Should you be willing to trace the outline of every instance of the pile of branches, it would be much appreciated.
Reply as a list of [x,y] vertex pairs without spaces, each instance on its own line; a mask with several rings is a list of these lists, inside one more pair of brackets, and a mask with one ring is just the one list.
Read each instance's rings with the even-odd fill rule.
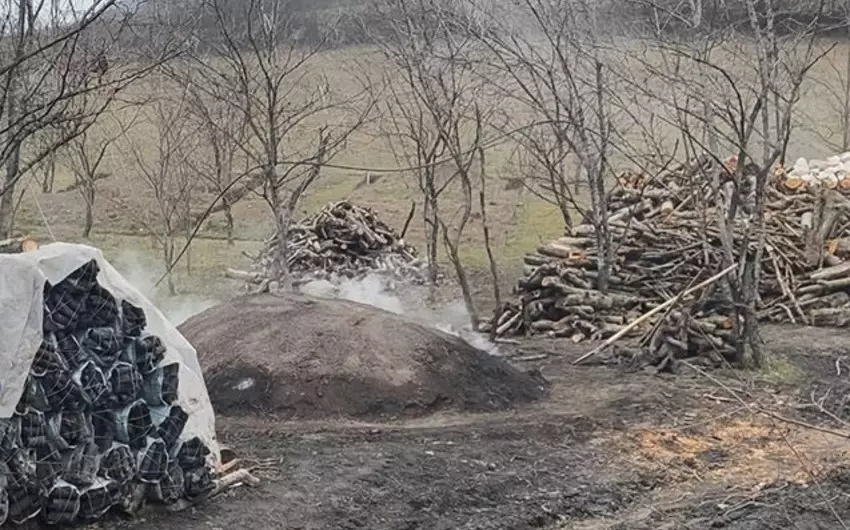
[[[608,222],[614,244],[613,266],[607,293],[596,290],[599,258],[594,229],[588,222],[569,229],[565,236],[543,245],[525,257],[524,276],[515,288],[520,300],[505,305],[488,328],[498,336],[543,334],[580,340],[605,339],[617,334],[642,337],[640,344],[678,359],[707,353],[719,360],[734,353],[733,312],[721,281],[700,290],[696,298],[634,325],[641,315],[672,299],[724,268],[724,244],[717,216],[728,209],[717,206],[733,195],[729,191],[736,185],[742,201],[732,223],[733,249],[742,249],[746,238],[747,257],[732,256],[734,264],[753,259],[758,235],[751,228],[753,174],[745,172],[745,179],[734,185],[729,168],[702,159],[691,165],[680,165],[651,180],[635,174],[622,174],[619,186],[609,195],[610,215]],[[763,320],[830,326],[850,326],[850,206],[844,186],[804,186],[780,169],[771,176],[766,205],[765,249],[761,263],[759,317]],[[726,181],[722,192],[713,197],[708,183],[713,171]]]
[[[290,275],[299,280],[328,280],[359,278],[372,273],[383,274],[400,281],[422,284],[428,280],[424,261],[418,258],[415,248],[407,244],[399,234],[378,218],[372,210],[358,206],[346,201],[329,203],[318,213],[308,217],[292,226],[283,242],[286,246],[287,269]],[[267,243],[263,252],[255,261],[254,271],[249,272],[229,271],[228,276],[246,280],[267,289],[276,266],[281,238],[276,235]]]
[[147,332],[147,317],[142,309],[115,297],[97,282],[99,266],[92,260],[61,282],[44,287],[43,341],[31,365],[23,394],[12,418],[0,419],[0,527],[7,521],[18,525],[35,518],[53,526],[93,522],[114,508],[133,513],[146,500],[167,504],[206,496],[215,485],[207,459],[210,451],[198,437],[185,437],[183,431],[190,415],[178,405],[179,363],[165,362],[166,347],[160,338]]

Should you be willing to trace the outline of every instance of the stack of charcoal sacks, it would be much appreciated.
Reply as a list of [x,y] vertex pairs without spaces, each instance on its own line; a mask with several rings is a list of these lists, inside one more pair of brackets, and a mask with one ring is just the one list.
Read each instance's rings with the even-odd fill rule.
[[55,285],[44,285],[43,340],[30,367],[23,393],[11,418],[0,420],[0,526],[7,522],[18,524],[37,517],[50,525],[96,521],[112,508],[134,509],[145,499],[168,504],[183,498],[197,498],[211,491],[213,484],[207,457],[211,451],[200,438],[182,435],[189,416],[178,403],[179,363],[165,363],[166,348],[161,339],[147,332],[147,318],[143,309],[123,300],[118,300],[97,281],[99,266],[93,259]]

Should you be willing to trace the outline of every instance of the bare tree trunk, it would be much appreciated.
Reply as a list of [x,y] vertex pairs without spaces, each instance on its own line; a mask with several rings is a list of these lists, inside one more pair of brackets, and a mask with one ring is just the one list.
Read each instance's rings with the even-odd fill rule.
[[56,156],[54,151],[46,157],[45,163],[45,167],[42,184],[42,192],[46,194],[53,193],[55,180],[56,164]]
[[5,192],[0,198],[0,232],[3,238],[10,238],[14,230],[15,204],[15,191],[20,169],[20,144],[14,139],[15,144],[12,148],[10,156],[6,163],[5,172]]
[[[289,281],[288,252],[287,244],[291,221],[291,215],[287,208],[287,204],[282,195],[284,193],[279,182],[275,163],[273,161],[264,170],[264,176],[266,183],[266,194],[274,216],[278,241],[275,250],[272,266],[270,270],[272,278],[280,282],[282,286]],[[275,158],[276,154],[272,153],[270,158]]]
[[450,241],[450,237],[448,233],[448,228],[443,223],[443,229],[444,241],[449,254],[449,258],[453,265],[458,278],[458,282],[460,286],[466,309],[469,314],[471,323],[473,330],[478,330],[480,324],[480,320],[475,302],[473,298],[466,270],[459,255],[458,245]]
[[226,224],[227,242],[229,246],[234,246],[234,219],[232,213],[232,207],[229,201],[225,197],[223,200],[224,216],[225,214]]
[[[187,242],[192,240],[193,227],[191,211],[191,186],[187,186],[185,210],[186,208],[185,223],[185,230]],[[191,244],[186,248],[185,258],[187,275],[191,275],[192,271]]]
[[[595,65],[596,73],[596,111],[599,128],[601,146],[594,155],[590,156],[591,160],[586,169],[588,174],[593,214],[593,222],[599,251],[597,287],[601,292],[607,292],[613,264],[613,248],[608,223],[608,205],[605,184],[605,172],[607,165],[606,153],[607,149],[607,116],[604,105],[604,95],[603,66],[598,60]],[[588,157],[588,153],[584,152],[581,156]],[[588,145],[588,140],[583,144]]]
[[174,296],[177,294],[173,279],[172,268],[174,252],[175,246],[171,228],[169,227],[166,234],[163,247],[163,255],[167,273],[167,284],[169,295]]
[[426,182],[426,186],[423,212],[426,234],[426,247],[429,272],[429,278],[432,284],[436,284],[438,277],[438,261],[439,215],[437,204],[437,194],[432,176],[428,176]]
[[[847,151],[850,147],[850,47],[845,42],[845,67],[843,83],[843,92],[842,127],[842,151]],[[847,25],[847,36],[850,37],[850,25]],[[848,24],[850,24],[850,12],[848,13]]]
[[[495,323],[502,310],[502,306],[499,273],[498,272],[498,265],[493,253],[492,244],[487,214],[486,197],[486,186],[485,153],[484,148],[479,146],[479,160],[481,165],[479,175],[480,179],[479,204],[481,211],[481,218],[485,249],[487,254],[493,286],[494,302],[494,309],[493,318]],[[497,330],[498,326],[491,327],[490,337],[492,341],[496,338]]]
[[83,192],[86,211],[85,212],[85,220],[83,234],[82,238],[89,239],[93,228],[94,219],[93,212],[96,191],[94,181],[88,181],[83,184]]
[[7,92],[6,96],[7,102],[6,112],[9,126],[8,137],[12,144],[10,155],[6,162],[5,171],[4,193],[0,197],[0,234],[4,238],[10,238],[13,231],[15,208],[15,191],[20,169],[20,141],[16,138],[17,134],[15,123],[18,113],[17,91],[18,91],[17,71],[14,69],[8,73]]
[[477,331],[480,324],[480,320],[465,267],[459,254],[459,250],[461,238],[471,216],[472,208],[472,188],[468,173],[469,167],[460,169],[464,201],[462,209],[461,219],[458,223],[454,237],[450,236],[448,227],[445,222],[439,220],[442,227],[444,243],[450,260],[454,267],[462,293],[465,305],[470,318],[472,329]]

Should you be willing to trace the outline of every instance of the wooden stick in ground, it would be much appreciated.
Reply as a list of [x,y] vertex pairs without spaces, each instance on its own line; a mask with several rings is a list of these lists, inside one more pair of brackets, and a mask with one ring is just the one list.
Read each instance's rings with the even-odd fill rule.
[[658,313],[664,310],[668,307],[676,303],[683,298],[712,284],[736,269],[737,265],[733,264],[714,276],[682,292],[679,296],[672,298],[649,311],[635,320],[608,339],[601,345],[573,362],[574,366],[578,364],[597,354],[615,342],[639,325]]

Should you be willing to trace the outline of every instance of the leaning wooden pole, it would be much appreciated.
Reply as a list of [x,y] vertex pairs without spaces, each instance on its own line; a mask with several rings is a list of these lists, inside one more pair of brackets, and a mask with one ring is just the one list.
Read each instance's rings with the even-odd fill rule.
[[736,269],[737,265],[732,264],[728,267],[719,273],[672,298],[649,311],[633,321],[608,339],[601,345],[574,361],[574,365],[579,364],[599,353],[638,326],[656,314],[677,303],[684,298],[714,283]]

